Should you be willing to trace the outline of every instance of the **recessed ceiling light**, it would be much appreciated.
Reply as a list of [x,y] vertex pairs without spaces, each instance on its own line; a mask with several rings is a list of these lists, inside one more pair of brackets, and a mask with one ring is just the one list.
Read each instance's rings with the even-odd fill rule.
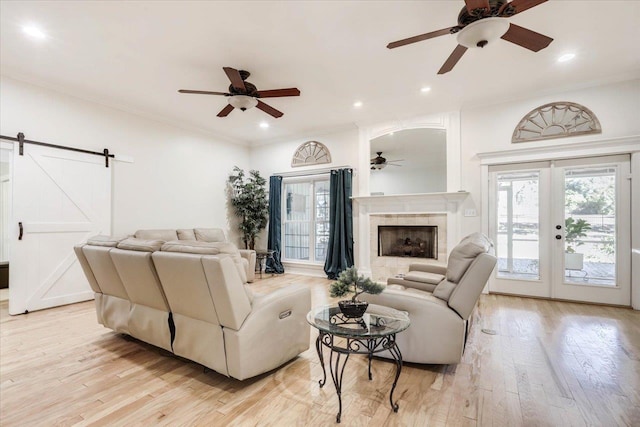
[[363,102],[359,101],[355,101],[353,105],[355,108],[359,108],[363,106]]
[[559,62],[566,62],[571,60],[575,58],[576,55],[573,53],[568,53],[561,56],[556,60]]
[[259,125],[260,127],[264,129],[269,128],[269,123],[265,122],[261,122]]
[[429,87],[422,87],[421,90],[422,93],[427,93],[431,91],[431,88]]
[[22,32],[31,37],[36,39],[43,40],[47,38],[46,34],[43,30],[36,26],[32,25],[27,25],[22,27]]

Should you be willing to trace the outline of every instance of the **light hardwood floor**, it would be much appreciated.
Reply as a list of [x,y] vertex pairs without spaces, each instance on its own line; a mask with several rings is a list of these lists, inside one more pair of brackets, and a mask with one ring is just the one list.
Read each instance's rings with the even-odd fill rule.
[[[401,407],[397,414],[389,410],[388,393],[395,366],[381,359],[373,362],[373,382],[366,379],[366,358],[354,355],[349,359],[343,385],[343,425],[396,426],[519,426],[640,426],[640,313],[625,309],[483,294],[473,319],[474,323],[462,362],[457,365],[405,365],[395,394]],[[7,302],[1,302],[0,313],[0,426],[97,425],[310,426],[335,424],[337,400],[331,379],[322,390],[317,387],[321,372],[313,345],[296,359],[273,372],[240,383],[124,335],[116,334],[96,323],[93,301],[12,317],[7,314]],[[300,282],[311,286],[314,306],[330,302],[327,280],[292,275],[259,280],[252,286],[260,292]],[[495,329],[497,335],[482,334],[481,328]]]

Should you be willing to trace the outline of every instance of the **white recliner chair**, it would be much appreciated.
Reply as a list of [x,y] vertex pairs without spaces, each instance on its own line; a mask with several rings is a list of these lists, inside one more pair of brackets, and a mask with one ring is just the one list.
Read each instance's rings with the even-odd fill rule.
[[390,307],[408,312],[412,325],[396,337],[404,361],[428,364],[445,364],[458,363],[462,356],[466,339],[468,321],[483,289],[493,270],[497,260],[493,253],[493,243],[481,233],[474,233],[464,238],[450,253],[447,267],[423,264],[411,264],[410,271],[403,280],[391,280],[384,292],[378,295],[362,294],[361,298],[371,303]]

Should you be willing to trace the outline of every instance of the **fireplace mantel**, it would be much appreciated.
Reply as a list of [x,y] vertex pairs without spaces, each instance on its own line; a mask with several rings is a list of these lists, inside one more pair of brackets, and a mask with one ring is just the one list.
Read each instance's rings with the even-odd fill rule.
[[445,192],[433,193],[411,194],[367,196],[352,197],[352,200],[357,203],[362,213],[382,213],[393,212],[397,213],[420,212],[456,212],[460,203],[470,194],[464,191],[457,192]]

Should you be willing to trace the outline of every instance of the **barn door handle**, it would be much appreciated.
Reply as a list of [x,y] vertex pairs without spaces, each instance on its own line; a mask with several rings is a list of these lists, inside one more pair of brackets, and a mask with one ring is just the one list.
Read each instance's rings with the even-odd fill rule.
[[18,240],[22,240],[23,234],[23,227],[22,222],[20,222],[18,223],[19,227],[19,235]]

